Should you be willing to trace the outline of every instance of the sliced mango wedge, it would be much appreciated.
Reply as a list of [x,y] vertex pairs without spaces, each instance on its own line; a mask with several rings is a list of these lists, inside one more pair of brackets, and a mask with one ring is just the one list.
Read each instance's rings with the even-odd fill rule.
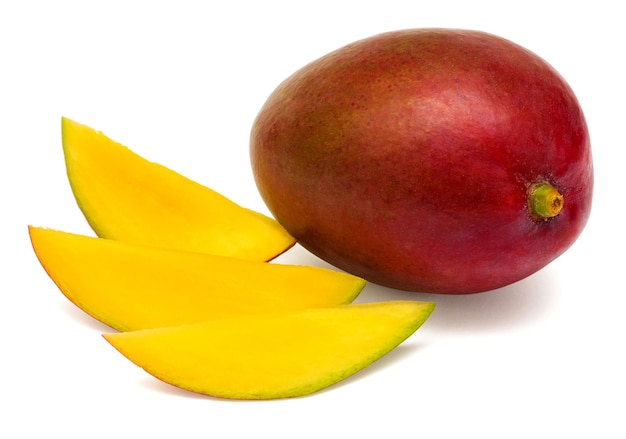
[[124,331],[185,324],[232,315],[251,315],[271,312],[290,311],[349,303],[356,298],[366,283],[361,278],[324,268],[248,261],[220,256],[140,246],[117,241],[74,234],[60,231],[29,226],[29,232],[33,248],[43,268],[67,298],[90,315],[117,330]]
[[151,162],[95,130],[67,118],[62,118],[62,141],[68,178],[77,203],[88,222],[98,236],[136,244],[195,251],[250,260],[268,261],[290,248],[296,242],[274,219],[240,206],[222,195],[183,176],[159,164]]
[[127,358],[153,376],[172,385],[195,392],[224,398],[239,399],[271,399],[293,397],[310,394],[340,381],[362,369],[389,352],[413,334],[431,314],[435,304],[428,302],[406,301],[391,301],[306,310],[299,312],[243,318],[221,319],[193,325],[103,335],[105,339]]

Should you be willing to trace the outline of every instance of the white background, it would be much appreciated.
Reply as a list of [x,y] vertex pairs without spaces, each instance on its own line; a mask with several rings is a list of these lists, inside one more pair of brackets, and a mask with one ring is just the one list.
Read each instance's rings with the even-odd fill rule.
[[[129,438],[358,437],[489,438],[626,438],[625,327],[624,245],[625,57],[624,16],[614,1],[371,1],[259,2],[9,1],[0,3],[0,152],[1,227],[0,326],[0,437]],[[325,391],[304,398],[262,402],[225,401],[188,393],[161,383],[127,361],[99,336],[109,330],[70,304],[53,285],[31,252],[26,224],[91,234],[72,197],[65,175],[60,140],[60,117],[64,115],[94,127],[146,157],[170,167],[251,208],[266,212],[254,184],[248,162],[248,134],[255,115],[274,86],[302,65],[349,42],[384,31],[411,27],[462,27],[497,33],[534,51],[555,66],[575,90],[586,114],[592,137],[596,174],[596,190],[591,220],[580,239],[566,254],[532,277],[501,290],[470,296],[432,296],[404,293],[368,284],[359,302],[402,298],[438,301],[438,307],[427,323],[401,347],[364,371]],[[326,265],[296,247],[279,261]]]

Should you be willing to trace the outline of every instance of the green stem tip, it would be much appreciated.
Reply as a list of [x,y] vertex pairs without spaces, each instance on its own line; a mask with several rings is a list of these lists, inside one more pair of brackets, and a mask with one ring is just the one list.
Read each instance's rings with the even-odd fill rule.
[[540,219],[546,219],[557,216],[563,208],[564,198],[562,194],[548,182],[544,181],[533,184],[529,189],[528,196],[529,208],[532,215]]

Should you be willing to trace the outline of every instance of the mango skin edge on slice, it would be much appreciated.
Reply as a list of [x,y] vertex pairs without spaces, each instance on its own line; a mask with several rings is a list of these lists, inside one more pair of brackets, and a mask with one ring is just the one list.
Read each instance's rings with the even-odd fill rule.
[[102,335],[105,339],[127,358],[153,376],[172,385],[195,392],[222,398],[239,399],[272,399],[294,397],[310,394],[337,383],[367,366],[392,350],[416,331],[434,310],[435,303],[411,301],[390,301],[312,309],[299,312],[215,320],[193,325]]
[[350,303],[357,297],[365,284],[364,280],[348,274],[323,268],[248,261],[220,256],[148,247],[30,226],[29,233],[34,251],[45,271],[67,298],[88,314],[115,329],[125,331],[193,323],[229,316],[291,311]]
[[161,165],[149,161],[90,127],[62,117],[62,141],[67,173],[71,188],[78,205],[89,224],[98,236],[136,244],[201,252],[250,260],[267,261],[281,254],[295,244],[295,240],[274,219],[238,205],[224,196]]

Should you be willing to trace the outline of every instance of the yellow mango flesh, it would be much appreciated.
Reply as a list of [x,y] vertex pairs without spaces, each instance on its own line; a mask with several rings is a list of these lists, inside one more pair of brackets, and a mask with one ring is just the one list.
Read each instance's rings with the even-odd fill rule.
[[365,284],[364,280],[344,273],[322,268],[249,261],[198,253],[139,246],[112,240],[29,226],[29,232],[34,251],[46,272],[68,299],[93,317],[117,330],[124,331],[185,324],[232,315],[250,315],[269,312],[288,311],[350,303],[360,292]]
[[67,173],[73,193],[80,208],[90,225],[98,236],[137,244],[201,252],[250,260],[268,261],[294,245],[295,241],[274,219],[240,206],[222,195],[183,176],[161,165],[151,162],[89,127],[63,117],[62,122],[62,140]]
[[417,330],[433,311],[434,303],[410,301],[392,301],[313,309],[291,313],[215,320],[193,325],[103,335],[105,339],[127,358],[150,374],[163,381],[184,389],[218,397],[236,399],[269,399],[293,397],[312,393],[338,382],[362,369],[393,349]]

